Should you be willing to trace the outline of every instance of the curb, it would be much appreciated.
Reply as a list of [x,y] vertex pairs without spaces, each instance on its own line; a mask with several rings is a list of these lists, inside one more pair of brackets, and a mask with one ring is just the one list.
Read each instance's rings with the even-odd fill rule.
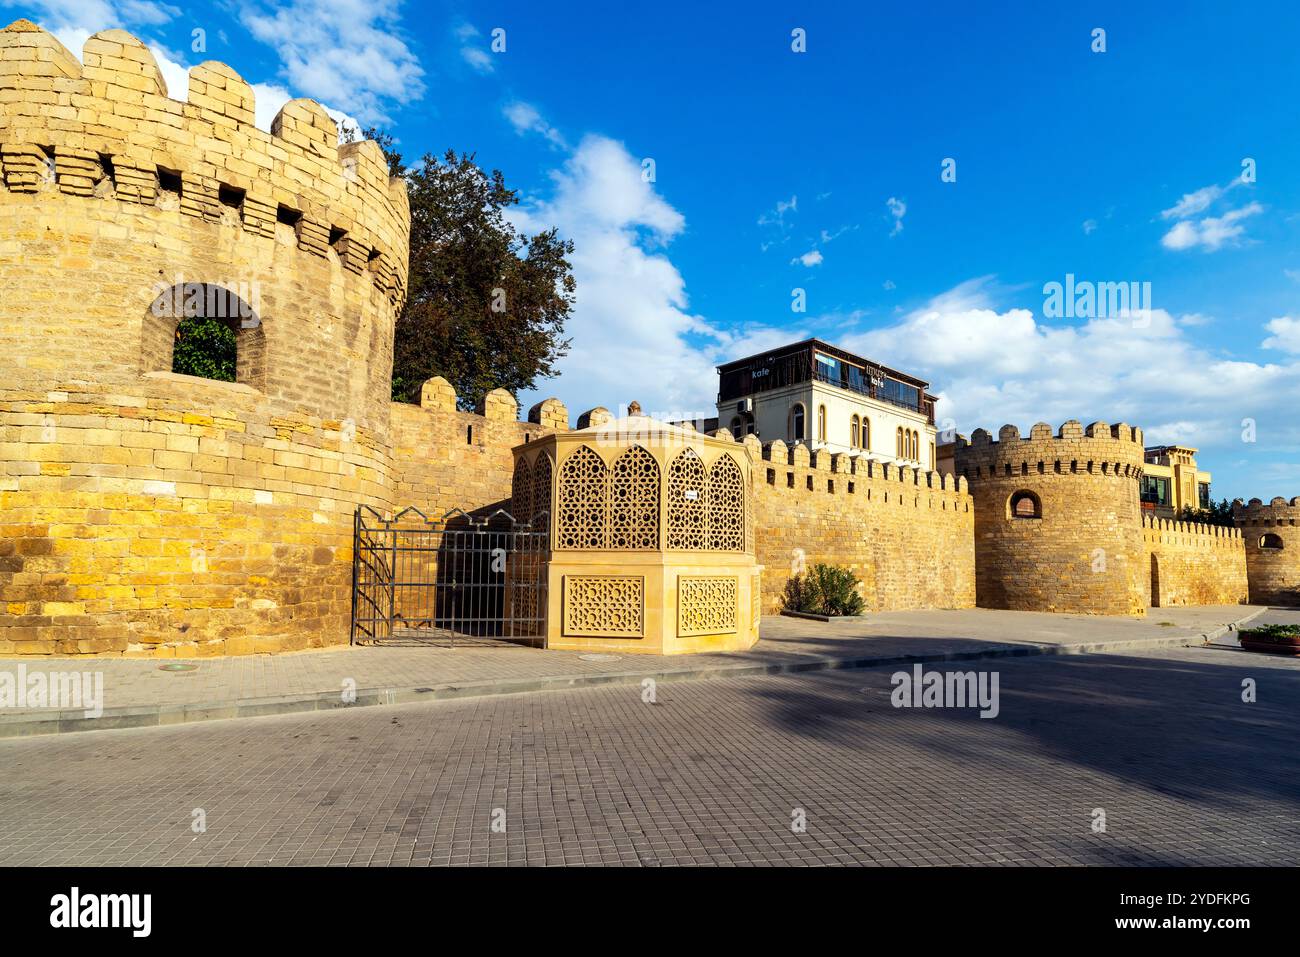
[[1047,645],[998,645],[974,650],[859,657],[810,656],[806,660],[752,663],[652,672],[618,672],[465,683],[401,689],[384,688],[358,689],[352,703],[344,703],[337,691],[295,695],[274,696],[168,706],[136,706],[105,709],[99,718],[87,718],[82,711],[30,712],[0,717],[0,739],[41,735],[177,725],[203,721],[346,710],[364,707],[550,691],[607,685],[639,684],[647,679],[662,682],[771,676],[905,664],[1036,656],[1087,654],[1175,646],[1200,647],[1232,631],[1268,610],[1261,609],[1242,618],[1199,635]]

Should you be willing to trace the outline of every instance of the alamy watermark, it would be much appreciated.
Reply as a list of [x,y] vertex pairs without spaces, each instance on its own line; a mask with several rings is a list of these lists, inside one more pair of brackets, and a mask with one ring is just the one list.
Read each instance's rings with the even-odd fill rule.
[[891,702],[895,708],[980,708],[980,718],[996,718],[1000,711],[999,672],[925,672],[919,663],[914,665],[911,672],[899,671],[890,676],[894,689],[891,695]]
[[103,672],[50,672],[38,670],[29,671],[26,665],[20,663],[15,671],[0,671],[0,709],[37,709],[82,710],[85,718],[100,718],[103,713]]
[[1043,286],[1044,301],[1043,314],[1046,318],[1081,318],[1085,319],[1114,317],[1132,319],[1135,327],[1144,327],[1150,325],[1152,305],[1151,285],[1149,281],[1094,282],[1076,279],[1072,273],[1067,273],[1064,283],[1052,281]]
[[179,273],[171,284],[160,281],[153,285],[154,298],[151,310],[156,317],[185,318],[208,318],[238,320],[242,328],[253,328],[260,324],[259,314],[261,310],[260,281],[241,280],[230,282],[209,282],[187,281]]

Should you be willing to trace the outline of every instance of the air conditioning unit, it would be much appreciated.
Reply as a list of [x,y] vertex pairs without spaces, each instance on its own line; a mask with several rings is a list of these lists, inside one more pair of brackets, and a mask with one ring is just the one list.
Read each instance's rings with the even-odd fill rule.
[[752,397],[748,397],[741,400],[737,403],[736,410],[737,413],[752,413],[754,408]]

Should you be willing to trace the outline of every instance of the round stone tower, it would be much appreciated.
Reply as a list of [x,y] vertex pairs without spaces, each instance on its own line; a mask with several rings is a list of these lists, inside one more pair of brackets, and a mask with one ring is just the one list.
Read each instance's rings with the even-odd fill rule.
[[[188,88],[169,94],[152,54],[137,38],[116,29],[90,37],[79,61],[51,35],[22,19],[0,31],[0,413],[0,603],[0,653],[215,654],[283,650],[346,641],[352,512],[358,502],[387,506],[391,496],[388,427],[393,325],[404,298],[409,224],[407,194],[373,141],[340,145],[334,120],[313,100],[286,103],[267,134],[255,127],[253,91],[230,66],[210,61],[190,70]],[[235,331],[237,382],[213,381],[171,371],[178,324],[189,318],[217,319]]]
[[968,442],[960,439],[955,450],[955,472],[967,479],[974,502],[975,531],[976,603],[982,607],[1022,610],[1144,616],[1147,605],[1139,489],[1144,460],[1141,429],[1096,422],[1085,428],[1075,419],[1063,424],[1055,434],[1047,423],[1036,424],[1025,439],[1014,425],[1003,425],[995,442],[986,430],[975,430]]
[[1244,538],[1250,603],[1264,605],[1300,606],[1300,496],[1288,500],[1275,496],[1267,506],[1257,497],[1244,504],[1239,500],[1234,502],[1233,517]]

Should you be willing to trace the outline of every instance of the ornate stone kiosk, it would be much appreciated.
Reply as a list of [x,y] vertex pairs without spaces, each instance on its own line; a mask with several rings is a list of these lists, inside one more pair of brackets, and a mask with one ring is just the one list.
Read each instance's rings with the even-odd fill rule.
[[521,522],[549,512],[547,648],[668,654],[749,649],[758,638],[759,570],[754,554],[751,506],[751,465],[745,450],[728,437],[710,437],[641,416],[635,403],[630,416],[617,419],[591,414],[586,428],[549,436],[514,448],[513,512]]

